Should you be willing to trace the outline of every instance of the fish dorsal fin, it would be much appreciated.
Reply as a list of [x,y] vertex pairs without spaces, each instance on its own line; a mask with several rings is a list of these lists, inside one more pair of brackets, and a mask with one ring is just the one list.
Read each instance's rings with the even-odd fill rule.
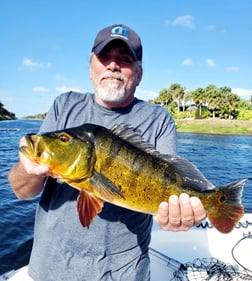
[[183,188],[198,191],[211,190],[215,188],[215,186],[209,181],[208,181],[198,168],[192,163],[182,157],[169,155],[160,155],[161,158],[169,163],[176,175],[177,179],[181,181],[182,185]]
[[161,154],[153,147],[153,145],[144,140],[141,135],[141,131],[137,129],[134,129],[134,128],[127,125],[118,124],[114,126],[113,126],[111,130],[111,132],[121,138],[134,146],[139,149],[153,155],[157,155]]

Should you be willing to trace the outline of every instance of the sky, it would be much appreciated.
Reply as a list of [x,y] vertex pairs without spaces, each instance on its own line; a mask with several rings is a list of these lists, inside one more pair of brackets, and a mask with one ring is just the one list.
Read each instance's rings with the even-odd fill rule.
[[233,92],[248,100],[252,93],[252,0],[246,0],[136,0],[118,1],[110,0],[33,0],[0,0],[0,100],[6,109],[15,113],[18,118],[47,112],[57,96],[66,91],[73,90],[84,92],[93,92],[91,82],[89,78],[89,59],[94,39],[98,31],[106,26],[118,23],[123,23],[129,26],[137,32],[141,38],[143,47],[143,79],[136,92],[136,96],[142,99],[147,100],[155,98],[163,88],[167,88],[173,83],[178,83],[188,91],[211,84],[221,87],[227,86],[231,88]]

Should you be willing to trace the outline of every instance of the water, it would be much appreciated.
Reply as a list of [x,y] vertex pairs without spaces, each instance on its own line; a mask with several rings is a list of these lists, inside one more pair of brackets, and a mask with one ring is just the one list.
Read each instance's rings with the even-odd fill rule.
[[[8,171],[18,159],[18,143],[20,138],[25,134],[37,131],[41,123],[40,121],[0,121],[0,165],[1,169],[0,180],[0,268],[0,274],[8,271],[14,268],[18,268],[28,262],[30,250],[32,245],[33,228],[33,224],[36,205],[38,198],[30,200],[17,200],[8,183],[7,178]],[[178,151],[180,155],[193,162],[205,175],[205,176],[217,186],[231,182],[241,178],[247,178],[243,198],[243,203],[246,212],[252,213],[252,136],[246,136],[206,135],[183,133],[178,133]]]
[[179,154],[195,164],[211,182],[218,186],[240,179],[245,178],[247,179],[244,189],[243,198],[243,204],[246,212],[252,213],[252,140],[252,136],[234,135],[218,135],[196,134],[180,133],[182,134],[178,134],[178,150]]
[[29,258],[29,252],[32,245],[33,227],[33,223],[36,205],[38,198],[31,200],[17,200],[8,183],[7,176],[10,169],[18,159],[18,147],[19,139],[25,134],[37,131],[41,123],[40,121],[18,121],[0,121],[0,171],[1,169],[0,178],[0,274],[10,270],[13,268],[18,268],[26,263]]

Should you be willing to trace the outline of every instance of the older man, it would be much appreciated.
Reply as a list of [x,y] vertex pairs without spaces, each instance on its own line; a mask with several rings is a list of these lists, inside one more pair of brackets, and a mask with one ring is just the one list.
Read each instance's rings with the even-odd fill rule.
[[[48,177],[49,169],[46,165],[40,166],[34,164],[20,154],[20,161],[14,166],[9,175],[9,179],[14,191],[19,199],[28,198],[36,195],[43,190],[37,210],[35,225],[34,243],[29,266],[29,275],[36,281],[79,280],[83,281],[108,280],[149,280],[150,276],[148,249],[152,224],[152,216],[132,211],[106,203],[101,213],[97,215],[88,229],[81,225],[76,210],[77,191],[66,184]],[[144,139],[153,144],[156,149],[163,153],[170,154],[176,154],[176,131],[173,119],[167,111],[159,106],[151,105],[135,97],[135,91],[142,78],[142,47],[140,38],[130,27],[121,24],[117,24],[105,28],[97,34],[92,50],[90,62],[90,78],[93,84],[94,94],[71,92],[65,93],[56,98],[41,127],[40,132],[54,131],[87,123],[97,124],[110,128],[116,124],[125,124],[140,130]],[[182,194],[180,197],[172,196],[160,204],[157,221],[163,229],[172,231],[187,230],[192,226],[201,222],[205,215],[205,211],[199,199]],[[19,143],[24,145],[24,138]]]

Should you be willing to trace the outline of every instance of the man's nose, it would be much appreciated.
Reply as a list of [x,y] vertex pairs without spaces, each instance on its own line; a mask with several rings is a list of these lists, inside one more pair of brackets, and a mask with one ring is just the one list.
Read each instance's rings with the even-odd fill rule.
[[119,60],[113,59],[111,59],[109,63],[107,65],[107,69],[113,71],[118,71],[120,69],[120,65],[118,61]]

